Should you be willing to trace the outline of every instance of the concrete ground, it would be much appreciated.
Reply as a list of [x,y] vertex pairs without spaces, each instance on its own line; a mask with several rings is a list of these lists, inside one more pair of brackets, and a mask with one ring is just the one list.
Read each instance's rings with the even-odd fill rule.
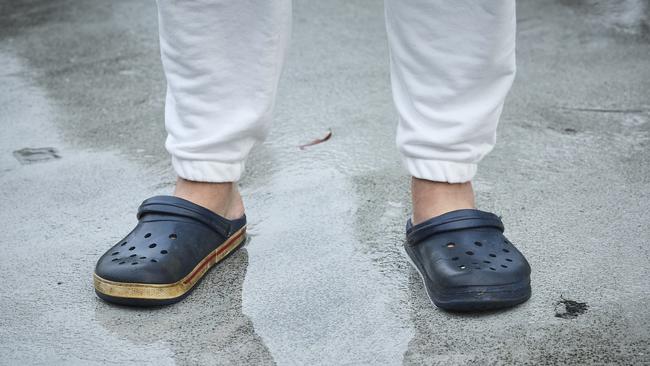
[[[0,293],[0,364],[130,364],[137,365],[238,364],[323,365],[354,364],[460,365],[515,364],[650,364],[650,68],[650,4],[645,0],[520,0],[518,4],[518,76],[501,121],[497,149],[482,162],[476,181],[479,207],[503,215],[509,237],[527,256],[533,267],[533,298],[513,310],[471,315],[449,314],[433,307],[403,252],[404,226],[409,210],[408,179],[393,144],[396,115],[390,98],[386,44],[381,1],[295,1],[293,44],[279,94],[274,129],[266,143],[253,151],[242,187],[253,234],[246,247],[214,269],[186,301],[155,311],[108,306],[94,296],[91,278],[96,259],[133,227],[138,204],[150,195],[170,193],[174,179],[164,147],[163,107],[164,81],[158,54],[156,14],[154,1],[2,0],[0,4],[0,274],[5,287]],[[300,151],[297,146],[324,135],[330,128],[334,136],[325,143]],[[57,149],[33,156],[19,149],[45,147]]]

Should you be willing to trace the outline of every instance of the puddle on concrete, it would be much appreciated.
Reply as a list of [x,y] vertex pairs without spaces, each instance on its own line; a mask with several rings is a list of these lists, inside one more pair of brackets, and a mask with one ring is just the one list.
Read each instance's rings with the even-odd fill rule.
[[[268,178],[266,182],[244,192],[249,199],[247,208],[256,233],[249,246],[250,264],[243,288],[243,313],[251,318],[257,331],[278,364],[399,364],[413,333],[400,305],[401,294],[391,285],[369,251],[365,236],[357,236],[357,215],[360,203],[375,191],[365,186],[362,192],[357,191],[346,176],[320,162],[311,162],[312,168],[289,166],[285,161],[282,173]],[[387,238],[383,243],[388,251],[399,244]]]
[[[0,135],[0,183],[6,188],[2,193],[3,208],[0,219],[6,226],[1,243],[4,255],[0,262],[7,285],[6,293],[13,295],[0,300],[0,306],[6,310],[0,318],[0,353],[3,359],[0,363],[17,364],[55,364],[59,363],[91,365],[111,363],[173,365],[172,349],[163,341],[150,338],[146,344],[133,345],[127,337],[114,337],[96,322],[103,320],[92,311],[97,302],[89,278],[96,259],[115,230],[103,227],[105,218],[117,227],[122,227],[123,210],[115,211],[116,206],[134,201],[145,193],[139,181],[142,168],[136,169],[126,161],[111,153],[79,151],[63,142],[54,124],[56,120],[66,115],[30,77],[33,73],[25,61],[0,44],[0,62],[5,73],[0,76],[3,90],[0,94],[0,120],[5,128]],[[109,308],[103,316],[118,322],[121,329],[132,333],[144,327],[140,317],[124,319],[119,309]],[[42,164],[36,169],[21,169],[18,165],[49,161],[59,160],[58,164]],[[39,263],[39,271],[26,273],[22,270],[27,262]],[[66,159],[60,159],[59,149],[65,152]],[[113,180],[119,174],[123,181]],[[119,195],[121,202],[114,202]]]
[[7,169],[17,168],[17,161],[22,165],[58,159],[60,155],[57,148],[52,146],[61,146],[58,131],[52,127],[53,117],[57,115],[57,108],[49,104],[46,93],[29,79],[24,77],[28,72],[23,60],[12,53],[0,48],[0,62],[3,66],[2,84],[3,90],[0,96],[0,115],[5,127],[0,135],[0,166]]
[[56,148],[50,147],[43,147],[41,148],[24,148],[13,152],[14,157],[23,165],[47,161],[61,158]]

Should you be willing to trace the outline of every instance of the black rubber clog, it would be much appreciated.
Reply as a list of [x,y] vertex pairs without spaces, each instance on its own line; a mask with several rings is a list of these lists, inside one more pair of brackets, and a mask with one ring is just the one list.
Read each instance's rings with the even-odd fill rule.
[[95,269],[94,278],[95,291],[100,298],[109,302],[125,305],[138,306],[151,306],[171,304],[180,301],[190,293],[209,270],[241,245],[245,239],[246,217],[230,221],[205,208],[183,199],[171,196],[155,196],[144,201],[140,206],[137,214],[138,224],[128,235],[116,244],[99,259]]
[[413,226],[410,219],[407,223],[407,240],[405,246],[406,251],[423,280],[427,293],[434,304],[443,309],[453,311],[478,311],[509,307],[525,302],[531,297],[530,277],[531,269],[526,259],[503,234],[504,226],[499,217],[491,213],[472,209],[463,209],[447,213]]

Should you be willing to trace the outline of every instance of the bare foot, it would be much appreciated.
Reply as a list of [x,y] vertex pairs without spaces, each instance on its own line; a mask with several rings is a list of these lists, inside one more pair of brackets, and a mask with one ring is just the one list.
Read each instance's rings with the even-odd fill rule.
[[471,182],[452,184],[444,182],[436,182],[412,177],[411,187],[413,207],[413,224],[415,225],[431,218],[454,210],[463,209],[471,209],[475,208],[474,195]]
[[240,218],[244,213],[244,205],[236,184],[231,182],[223,183],[214,183],[190,181],[179,177],[176,184],[174,195],[192,202],[208,209],[223,217],[230,219]]

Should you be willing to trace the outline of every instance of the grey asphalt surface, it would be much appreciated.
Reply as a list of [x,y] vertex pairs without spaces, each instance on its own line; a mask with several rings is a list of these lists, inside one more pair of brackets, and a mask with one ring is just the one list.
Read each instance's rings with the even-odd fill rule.
[[[294,1],[294,36],[278,99],[273,130],[267,141],[253,152],[242,185],[252,237],[245,247],[213,270],[190,297],[179,304],[152,311],[111,306],[94,297],[91,277],[96,259],[134,226],[137,205],[150,195],[171,193],[174,177],[164,147],[163,107],[164,81],[158,54],[156,9],[154,1],[2,0],[0,6],[0,274],[4,286],[0,294],[0,365],[113,364],[146,365],[234,364],[327,365],[650,364],[650,58],[650,4],[645,0],[520,0],[518,4],[518,76],[502,117],[497,148],[482,162],[475,182],[479,207],[503,215],[508,237],[525,253],[533,268],[533,298],[513,310],[463,316],[434,309],[402,250],[405,221],[410,211],[408,180],[394,146],[396,115],[391,102],[382,4],[378,1]],[[59,157],[23,165],[18,149],[44,147],[57,148]],[[564,299],[586,304],[586,311],[562,318]],[[297,146],[324,135],[330,128],[334,136],[325,143],[300,151]]]

